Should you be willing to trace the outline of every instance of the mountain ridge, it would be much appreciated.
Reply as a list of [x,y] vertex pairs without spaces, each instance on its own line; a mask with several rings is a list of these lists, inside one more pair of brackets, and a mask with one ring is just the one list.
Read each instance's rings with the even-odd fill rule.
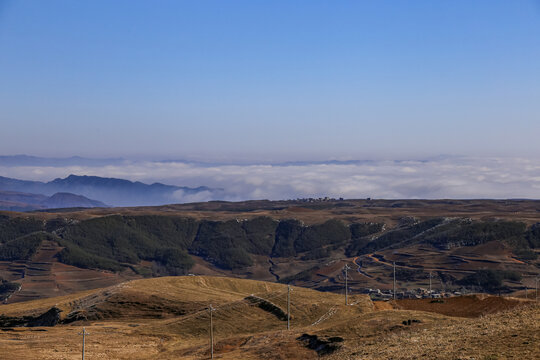
[[[283,282],[330,291],[341,291],[343,284],[342,267],[349,262],[357,271],[349,273],[349,287],[358,291],[370,289],[390,290],[392,264],[396,263],[398,283],[405,291],[427,287],[429,273],[435,274],[436,281],[449,291],[459,291],[463,288],[480,287],[490,291],[509,293],[522,290],[525,285],[531,286],[540,248],[540,224],[537,210],[540,202],[524,201],[424,201],[338,200],[331,202],[312,203],[299,201],[257,201],[236,203],[218,202],[135,208],[102,208],[79,210],[42,211],[21,215],[15,213],[0,215],[0,242],[5,244],[3,268],[8,281],[18,281],[11,269],[37,254],[47,241],[55,243],[56,252],[49,262],[89,269],[95,269],[139,276],[155,276],[185,274],[225,275]],[[25,276],[22,281],[33,286],[31,276]]]
[[90,199],[81,195],[63,192],[59,192],[49,196],[38,194],[0,190],[0,210],[15,211],[23,211],[44,210],[64,208],[82,208],[105,207],[109,207],[102,202]]
[[211,192],[217,190],[204,186],[200,186],[195,188],[163,184],[156,182],[149,185],[138,181],[132,181],[123,179],[84,175],[77,175],[71,174],[65,178],[57,178],[48,182],[22,180],[0,176],[0,190],[44,195],[51,196],[56,193],[70,193],[92,199],[115,206],[138,206],[161,205],[181,202],[182,196],[195,194],[203,192]]

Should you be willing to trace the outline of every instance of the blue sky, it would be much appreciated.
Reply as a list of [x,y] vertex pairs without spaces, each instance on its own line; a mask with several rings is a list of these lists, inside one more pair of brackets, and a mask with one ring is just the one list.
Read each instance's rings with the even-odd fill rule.
[[472,156],[538,156],[540,149],[540,1],[532,1],[166,1],[18,1],[0,0],[0,155],[21,153],[49,156],[144,156],[157,158],[262,159],[397,158],[457,154]]

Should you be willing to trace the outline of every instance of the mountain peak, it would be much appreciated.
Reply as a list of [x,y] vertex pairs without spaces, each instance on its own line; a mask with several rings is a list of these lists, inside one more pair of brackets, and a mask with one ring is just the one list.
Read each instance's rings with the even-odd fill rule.
[[57,208],[80,207],[107,207],[107,205],[102,202],[90,199],[84,196],[71,193],[63,192],[57,192],[47,199],[40,203],[49,208]]
[[49,196],[59,193],[67,193],[80,195],[88,199],[96,199],[100,203],[88,206],[105,206],[104,202],[113,206],[141,206],[160,205],[183,202],[183,199],[191,199],[191,195],[206,191],[212,191],[217,190],[204,187],[193,188],[155,183],[150,185],[137,181],[133,182],[125,179],[102,177],[90,175],[82,175],[70,174],[64,178],[57,178],[46,183],[37,181],[26,181],[0,177],[0,190],[26,192],[24,193],[43,194]]

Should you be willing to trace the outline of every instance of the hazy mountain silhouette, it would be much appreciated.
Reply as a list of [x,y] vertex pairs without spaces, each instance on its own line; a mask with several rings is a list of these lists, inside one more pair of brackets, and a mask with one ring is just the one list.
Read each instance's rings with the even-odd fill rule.
[[106,207],[107,205],[102,202],[94,200],[89,199],[81,195],[72,194],[72,193],[59,192],[53,195],[40,203],[44,205],[48,208],[54,208],[77,207]]
[[83,196],[69,193],[56,193],[49,197],[41,194],[37,194],[9,191],[0,191],[0,210],[17,211],[25,211],[45,209],[83,207],[87,208],[94,207],[107,207],[107,205],[99,201],[89,199]]
[[31,156],[22,154],[23,155],[16,155],[0,156],[0,166],[50,166],[54,167],[71,166],[104,166],[118,164],[122,163],[125,160],[121,158],[108,158],[102,159],[86,158],[78,156],[75,156],[63,158],[52,158]]
[[50,196],[57,193],[70,193],[84,196],[88,198],[97,200],[112,206],[133,206],[160,205],[173,203],[177,203],[181,200],[174,193],[179,192],[183,195],[195,194],[205,191],[212,191],[212,189],[203,186],[195,188],[183,187],[154,183],[150,185],[139,182],[134,182],[124,179],[110,178],[106,178],[94,176],[84,176],[70,175],[64,179],[58,178],[49,182],[29,181],[3,177],[0,177],[0,190],[39,194]]

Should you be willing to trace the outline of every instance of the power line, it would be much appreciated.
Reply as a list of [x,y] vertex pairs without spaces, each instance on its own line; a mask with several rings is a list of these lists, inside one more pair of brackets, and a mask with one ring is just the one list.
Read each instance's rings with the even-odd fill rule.
[[83,327],[83,331],[80,333],[77,334],[82,335],[82,360],[86,359],[85,358],[85,336],[90,334],[87,331],[86,333],[85,327]]
[[347,265],[349,264],[345,264],[344,268],[345,272],[345,304],[348,305],[348,270],[351,268]]
[[290,296],[291,288],[289,284],[287,286],[287,330],[290,330]]
[[209,309],[210,315],[210,335],[211,353],[211,359],[214,359],[214,348],[213,329],[213,316],[212,314],[214,309],[210,303]]
[[396,300],[396,269],[395,260],[393,263],[393,299]]
[[[171,319],[171,322],[178,324],[183,323],[187,321],[198,317],[207,313],[209,308],[207,307],[188,315],[186,315],[179,319]],[[236,301],[227,303],[217,307],[212,307],[213,311],[214,312],[242,305],[251,305],[250,301],[244,298]],[[264,299],[269,300],[276,299],[286,294],[286,289],[281,291],[271,292],[272,293],[263,292],[256,294],[250,294],[253,296],[257,296],[261,297],[265,295]]]
[[[208,308],[210,316],[210,349],[211,359],[214,359],[214,345],[213,322],[213,312],[219,310],[217,309],[222,309],[228,306],[234,306],[246,304],[249,304],[245,298],[241,300],[233,303],[226,304],[220,307],[215,308],[210,304],[209,308]],[[190,315],[189,318],[195,317],[199,315],[203,312],[206,312],[206,309]],[[275,298],[279,296],[284,294],[284,292],[277,292],[274,297],[270,297],[270,299]],[[187,319],[184,318],[177,322],[182,322]],[[288,285],[288,291],[290,295],[290,286]],[[289,328],[289,321],[288,326]],[[289,317],[289,311],[288,314]]]

